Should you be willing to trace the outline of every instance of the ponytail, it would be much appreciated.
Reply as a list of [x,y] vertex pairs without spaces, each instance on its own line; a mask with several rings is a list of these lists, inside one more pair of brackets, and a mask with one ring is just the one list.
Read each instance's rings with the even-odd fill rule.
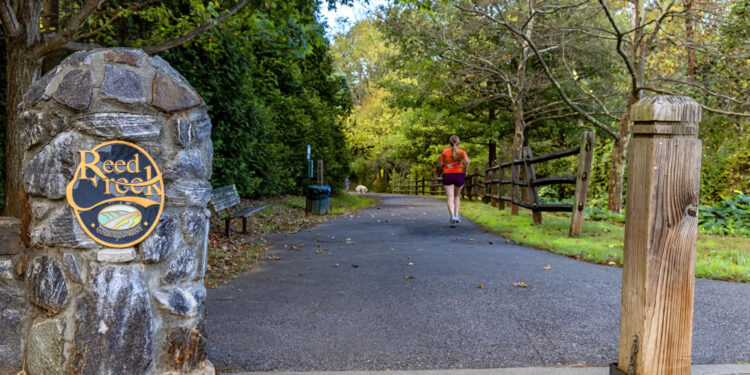
[[458,145],[460,141],[457,135],[452,135],[449,141],[452,146],[452,157],[454,161],[458,162],[462,161],[459,159],[460,155],[458,151]]

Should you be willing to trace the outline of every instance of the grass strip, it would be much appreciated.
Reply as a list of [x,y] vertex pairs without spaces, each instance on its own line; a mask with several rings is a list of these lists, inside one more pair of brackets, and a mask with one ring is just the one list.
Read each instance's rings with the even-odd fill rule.
[[[622,266],[623,256],[624,226],[620,223],[600,221],[584,221],[582,234],[575,238],[568,237],[570,222],[569,216],[549,213],[543,213],[543,225],[533,226],[530,211],[521,209],[519,216],[511,216],[509,209],[502,210],[480,202],[462,201],[461,213],[485,229],[501,235],[520,244],[594,263],[613,266]],[[742,282],[750,282],[750,238],[731,236],[712,235],[699,233],[697,243],[696,276],[701,278]]]

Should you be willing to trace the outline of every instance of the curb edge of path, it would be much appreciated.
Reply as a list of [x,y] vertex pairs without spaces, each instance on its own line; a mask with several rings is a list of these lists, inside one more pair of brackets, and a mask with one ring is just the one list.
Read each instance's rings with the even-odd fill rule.
[[[526,367],[524,368],[473,369],[420,370],[374,371],[316,371],[302,372],[298,371],[290,372],[280,371],[258,372],[242,372],[220,373],[227,375],[266,375],[270,374],[277,375],[374,375],[381,374],[404,375],[609,375],[609,367]],[[723,364],[719,365],[692,365],[692,375],[741,375],[750,374],[750,364]]]

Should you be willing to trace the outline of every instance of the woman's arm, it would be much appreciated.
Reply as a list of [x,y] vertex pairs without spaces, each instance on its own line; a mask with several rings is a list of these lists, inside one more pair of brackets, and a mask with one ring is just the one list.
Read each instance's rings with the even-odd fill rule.
[[470,161],[467,154],[464,151],[464,159],[465,165],[464,174],[466,175],[468,174]]

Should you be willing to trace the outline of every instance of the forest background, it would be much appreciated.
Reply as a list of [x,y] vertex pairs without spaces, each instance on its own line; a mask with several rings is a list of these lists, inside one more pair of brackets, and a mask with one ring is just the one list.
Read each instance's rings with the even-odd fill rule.
[[[458,134],[473,161],[472,172],[482,173],[489,157],[489,144],[495,144],[499,158],[506,160],[523,146],[530,146],[536,155],[578,144],[582,130],[594,129],[598,136],[588,204],[615,215],[623,208],[625,153],[630,136],[629,107],[643,95],[676,94],[692,96],[704,106],[700,137],[704,141],[701,200],[708,205],[750,189],[750,135],[747,131],[750,93],[750,0],[660,0],[602,1],[551,0],[393,1],[373,9],[369,16],[328,40],[321,9],[351,5],[350,1],[295,0],[291,1],[251,1],[232,16],[187,42],[159,53],[191,82],[207,103],[213,124],[214,166],[212,181],[215,187],[234,183],[245,197],[303,192],[308,182],[304,146],[312,145],[312,158],[325,160],[326,182],[339,190],[347,177],[376,191],[389,191],[392,178],[422,178],[434,176],[436,159],[451,134]],[[100,2],[94,14],[76,31],[78,45],[143,47],[157,45],[215,19],[239,2],[228,0],[109,0]],[[44,0],[55,4],[61,24],[77,13],[84,0]],[[538,176],[567,174],[575,168],[575,159],[564,159],[537,169]],[[546,201],[565,201],[572,193],[565,188],[544,188],[539,192]],[[43,59],[45,72],[72,51],[61,49]],[[7,125],[6,91],[0,93],[0,124]],[[7,86],[7,59],[0,59],[0,84]]]

